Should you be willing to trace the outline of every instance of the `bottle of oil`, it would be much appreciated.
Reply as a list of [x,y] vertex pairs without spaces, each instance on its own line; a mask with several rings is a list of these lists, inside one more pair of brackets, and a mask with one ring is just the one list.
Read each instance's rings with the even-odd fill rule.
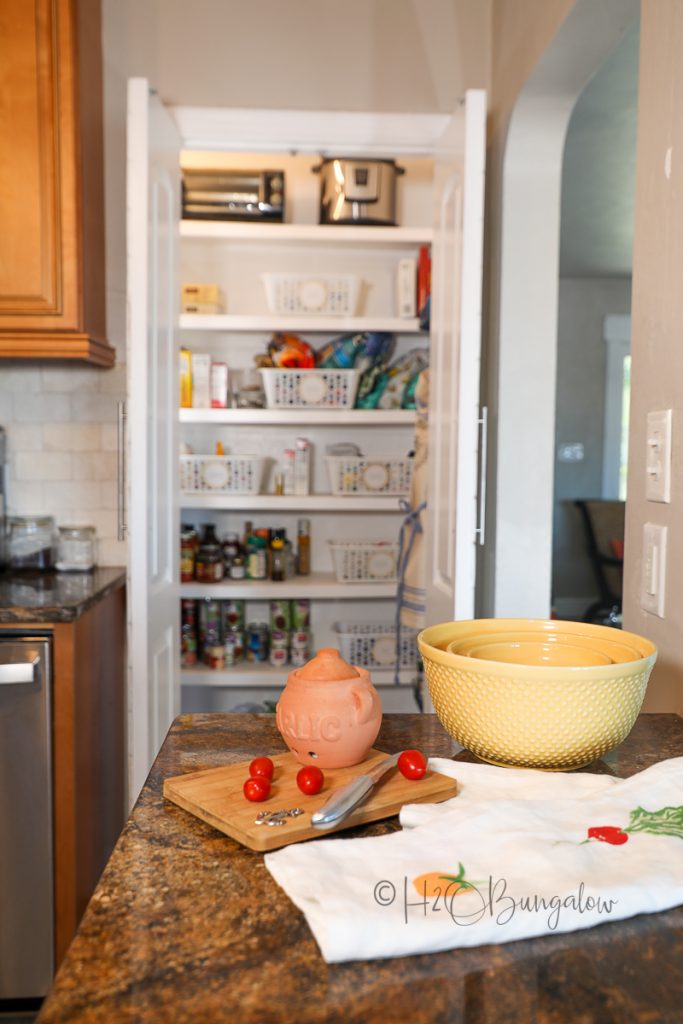
[[299,575],[309,575],[311,570],[310,531],[310,520],[302,518],[298,520],[297,529],[297,571]]

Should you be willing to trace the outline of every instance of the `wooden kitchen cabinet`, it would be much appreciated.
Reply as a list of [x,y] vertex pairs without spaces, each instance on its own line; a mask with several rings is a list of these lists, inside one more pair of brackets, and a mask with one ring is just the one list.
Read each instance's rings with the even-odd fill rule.
[[[94,592],[79,606],[59,606],[31,609],[30,605],[16,607],[18,597],[9,602],[0,586],[0,635],[46,635],[52,638],[52,666],[51,677],[53,858],[55,942],[55,969],[64,956],[125,821],[126,799],[125,711],[126,707],[126,602],[125,575],[122,570],[104,569],[95,571]],[[23,584],[12,581],[13,589]]]
[[115,350],[106,342],[103,160],[101,15],[99,0],[36,0],[32,3],[0,0],[0,144],[3,154],[0,179],[0,358],[76,360],[109,367],[115,362]]

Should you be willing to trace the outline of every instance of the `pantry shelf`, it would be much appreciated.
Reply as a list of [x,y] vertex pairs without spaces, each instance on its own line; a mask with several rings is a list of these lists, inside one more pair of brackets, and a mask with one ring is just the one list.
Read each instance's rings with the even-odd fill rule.
[[[188,686],[229,687],[227,688],[258,687],[271,688],[285,685],[288,673],[293,670],[291,666],[273,667],[267,664],[245,662],[225,670],[214,670],[203,666],[182,669],[180,679],[182,685]],[[394,673],[393,669],[370,669],[372,680],[375,686],[390,685],[394,683]],[[415,673],[404,669],[399,673],[399,684],[408,686],[414,681]]]
[[377,426],[410,425],[415,423],[415,411],[399,409],[391,410],[355,409],[349,410],[337,409],[205,409],[183,408],[179,410],[180,423],[187,423],[217,425],[223,424],[240,425],[289,425],[369,426],[373,425]]
[[254,496],[207,494],[186,491],[181,493],[180,506],[185,509],[246,510],[250,512],[265,511],[303,511],[308,513],[317,511],[366,512],[396,513],[400,512],[399,497],[365,496],[354,495],[344,496],[321,494],[293,496],[259,495]]
[[403,334],[426,333],[422,329],[418,318],[346,316],[327,316],[268,314],[264,315],[256,314],[245,315],[233,314],[212,315],[208,314],[185,313],[179,316],[179,327],[183,330],[222,332],[331,332],[335,333],[388,332]]
[[377,582],[339,583],[334,573],[313,573],[306,577],[297,576],[281,582],[248,580],[244,581],[229,580],[221,583],[205,584],[193,582],[180,584],[180,597],[191,599],[213,598],[217,600],[228,599],[243,599],[252,600],[280,598],[308,598],[314,600],[396,598],[396,582]]
[[302,243],[328,245],[385,245],[410,246],[432,243],[433,231],[430,227],[393,227],[352,225],[278,224],[220,221],[183,220],[180,225],[181,238],[222,241]]

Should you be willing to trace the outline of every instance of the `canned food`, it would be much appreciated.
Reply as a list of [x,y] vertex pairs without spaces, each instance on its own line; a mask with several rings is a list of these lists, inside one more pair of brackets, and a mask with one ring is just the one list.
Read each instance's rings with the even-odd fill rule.
[[290,652],[290,659],[292,667],[301,667],[307,663],[310,659],[310,648],[306,647],[295,648],[293,647]]
[[224,668],[225,661],[224,648],[222,644],[213,644],[205,647],[204,660],[210,669],[219,670]]
[[270,625],[272,630],[288,631],[291,627],[291,602],[288,600],[278,599],[270,601]]
[[225,666],[231,666],[241,661],[244,655],[244,646],[243,633],[240,631],[233,631],[226,634],[224,641],[224,646]]
[[262,662],[267,660],[269,651],[269,632],[267,624],[263,623],[252,623],[248,625],[247,636],[246,653],[248,661],[255,662]]
[[181,637],[181,664],[184,668],[194,666],[197,662],[197,636],[195,631],[186,631],[184,630]]
[[199,611],[199,640],[202,650],[209,646],[218,644],[220,642],[221,618],[220,601],[208,598],[200,602]]
[[271,666],[280,667],[287,664],[288,656],[287,646],[281,647],[271,646],[269,658]]
[[242,631],[244,628],[245,604],[244,600],[223,600],[221,603],[221,613],[223,636],[225,637],[228,632],[237,630]]
[[310,599],[297,599],[290,602],[291,608],[291,629],[297,631],[308,629],[310,625]]
[[291,632],[291,645],[292,649],[309,648],[310,650],[310,644],[311,636],[309,630],[300,630]]

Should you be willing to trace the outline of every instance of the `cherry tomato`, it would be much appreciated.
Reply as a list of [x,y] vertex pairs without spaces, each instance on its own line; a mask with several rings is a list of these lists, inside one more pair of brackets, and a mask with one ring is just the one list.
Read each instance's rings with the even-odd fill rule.
[[398,761],[398,768],[405,778],[412,780],[417,780],[421,779],[425,776],[427,769],[427,761],[420,751],[410,749],[402,752]]
[[254,802],[260,802],[266,799],[270,793],[270,784],[269,780],[261,776],[251,777],[245,781],[243,788],[244,795],[247,800]]
[[249,771],[250,777],[262,777],[271,780],[274,772],[274,765],[272,760],[268,757],[263,756],[253,759],[249,766]]
[[322,789],[324,782],[324,775],[320,768],[313,765],[309,765],[302,768],[298,771],[296,779],[299,789],[304,793],[308,795],[315,795]]

